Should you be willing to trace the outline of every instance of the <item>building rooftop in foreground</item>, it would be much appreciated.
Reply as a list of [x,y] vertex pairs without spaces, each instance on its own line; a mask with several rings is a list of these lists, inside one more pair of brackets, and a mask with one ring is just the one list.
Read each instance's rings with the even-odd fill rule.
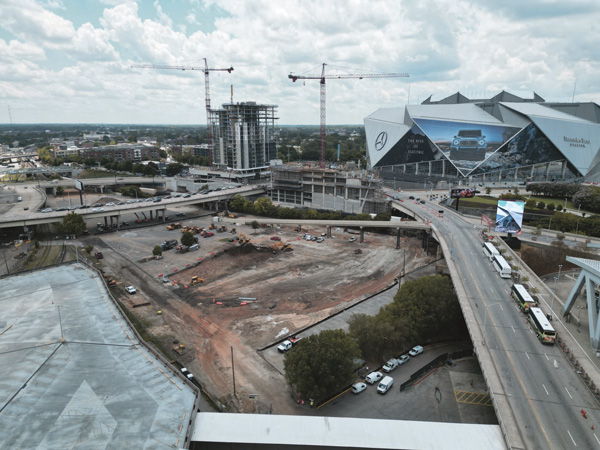
[[[197,414],[195,426],[191,441],[191,448],[214,449],[270,448],[279,449],[317,448],[372,449],[389,449],[502,450],[506,448],[499,425],[464,424],[411,421],[377,420],[373,419],[247,414],[225,414],[201,412]],[[219,446],[225,442],[228,446]]]
[[0,422],[0,448],[175,448],[187,446],[186,436],[191,430],[197,393],[164,363],[141,345],[126,321],[111,300],[103,282],[96,272],[80,264],[71,264],[2,278],[0,297]]

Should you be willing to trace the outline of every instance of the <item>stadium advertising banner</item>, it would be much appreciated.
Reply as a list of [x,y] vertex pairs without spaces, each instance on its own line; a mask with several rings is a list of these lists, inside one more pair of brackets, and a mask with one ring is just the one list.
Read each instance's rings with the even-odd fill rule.
[[495,232],[503,232],[517,234],[521,232],[524,210],[525,203],[521,201],[515,201],[499,200],[498,202],[496,216],[496,223]]
[[475,194],[479,192],[474,189],[468,188],[451,188],[450,191],[450,197],[453,198],[471,198],[475,196]]
[[521,129],[504,125],[495,125],[425,119],[414,119],[414,121],[444,155],[463,175],[467,175],[484,161],[489,158]]

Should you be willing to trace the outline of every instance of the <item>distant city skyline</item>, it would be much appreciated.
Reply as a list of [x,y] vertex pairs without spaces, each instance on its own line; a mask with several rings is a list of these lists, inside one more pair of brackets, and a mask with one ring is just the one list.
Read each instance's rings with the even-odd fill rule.
[[499,3],[488,0],[478,2],[375,0],[290,1],[246,0],[4,0],[0,6],[0,123],[69,123],[151,125],[202,125],[206,124],[203,72],[130,68],[132,64],[147,63],[204,67],[203,57],[213,69],[233,66],[235,71],[210,73],[211,102],[213,109],[230,102],[233,85],[233,101],[278,105],[278,125],[319,125],[319,80],[291,81],[287,74],[320,74],[322,63],[328,63],[327,73],[409,73],[411,78],[327,80],[327,125],[362,125],[364,118],[379,108],[400,107],[421,102],[432,94],[436,100],[458,91],[470,98],[490,97],[503,90],[531,99],[534,91],[548,101],[600,101],[597,22],[600,4],[592,0],[557,1],[535,0],[526,3],[510,0]]

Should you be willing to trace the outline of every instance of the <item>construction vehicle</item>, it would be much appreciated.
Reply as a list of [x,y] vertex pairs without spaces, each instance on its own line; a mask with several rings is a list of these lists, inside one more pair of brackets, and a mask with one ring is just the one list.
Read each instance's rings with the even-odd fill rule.
[[238,217],[237,214],[230,213],[229,215],[228,213],[228,217],[231,218],[236,218]]
[[233,228],[229,231],[233,234],[236,234],[236,228]]
[[292,249],[292,245],[288,243],[285,243],[280,241],[273,244],[273,246],[274,250],[291,251]]
[[216,229],[216,226],[212,223],[211,223],[208,228],[210,230]]
[[193,285],[201,283],[204,283],[205,280],[204,279],[199,277],[200,276],[193,276],[191,280],[190,284]]
[[177,229],[181,227],[181,223],[171,223],[173,224],[169,224],[167,227],[168,230],[173,230]]
[[248,243],[251,240],[244,235],[245,234],[240,233],[238,237],[238,241],[240,245],[244,245]]
[[227,231],[227,227],[225,225],[221,225],[223,226],[218,227],[216,231],[219,233],[225,232]]

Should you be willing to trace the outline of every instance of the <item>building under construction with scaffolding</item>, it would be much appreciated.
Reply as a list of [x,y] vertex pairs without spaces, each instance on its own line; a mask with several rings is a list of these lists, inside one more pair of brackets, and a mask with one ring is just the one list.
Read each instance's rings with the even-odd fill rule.
[[390,211],[390,200],[383,194],[381,180],[375,179],[362,170],[348,171],[310,167],[289,167],[279,166],[272,168],[272,180],[271,201],[282,206],[303,207],[321,210],[337,211],[354,214],[365,213],[374,214]]
[[213,135],[213,164],[219,168],[243,173],[265,175],[261,172],[268,172],[270,161],[276,158],[277,154],[274,132],[277,105],[261,105],[254,102],[233,103],[223,104],[221,109],[211,111],[211,120]]

